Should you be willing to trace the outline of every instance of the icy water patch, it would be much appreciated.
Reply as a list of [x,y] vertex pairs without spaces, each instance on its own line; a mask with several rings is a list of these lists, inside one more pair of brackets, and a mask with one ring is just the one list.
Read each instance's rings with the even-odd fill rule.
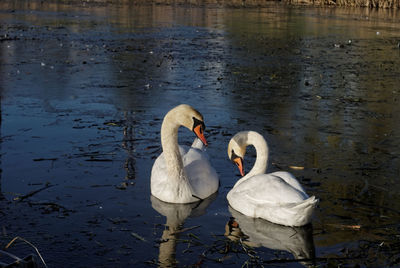
[[[321,265],[397,266],[399,261],[399,143],[400,129],[397,116],[399,112],[400,39],[399,16],[394,12],[353,9],[291,8],[279,5],[261,9],[227,9],[160,6],[79,6],[25,2],[3,3],[0,12],[1,154],[0,202],[1,248],[17,236],[25,238],[38,248],[49,267],[184,266],[198,265],[206,267],[273,264],[294,267]],[[227,158],[226,147],[231,136],[242,130],[255,130],[264,135],[271,149],[269,171],[288,170],[296,176],[309,194],[321,199],[311,226],[297,229],[279,226],[242,216],[227,206],[226,195],[238,178],[237,171]],[[189,103],[204,115],[209,146],[207,150],[220,177],[221,185],[218,194],[200,204],[180,205],[165,204],[150,196],[150,172],[154,160],[160,153],[160,128],[163,117],[168,110],[180,103]],[[20,257],[35,253],[34,248],[18,240],[8,251]],[[189,145],[195,136],[183,128],[179,133],[181,143]],[[250,149],[245,165],[248,171],[254,161],[255,151]]]

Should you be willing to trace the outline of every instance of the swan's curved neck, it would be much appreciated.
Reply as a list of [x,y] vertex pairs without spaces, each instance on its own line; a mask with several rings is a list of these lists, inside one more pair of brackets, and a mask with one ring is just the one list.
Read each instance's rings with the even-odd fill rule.
[[244,146],[248,147],[246,146],[252,145],[255,147],[256,151],[256,160],[253,167],[249,172],[248,174],[247,174],[239,180],[237,182],[235,185],[236,186],[238,185],[249,178],[256,175],[263,174],[265,173],[268,165],[268,158],[269,150],[268,145],[264,138],[259,134],[258,133],[253,131],[250,131],[245,133],[247,137],[244,141]]
[[174,179],[185,178],[182,158],[179,150],[178,141],[178,130],[181,124],[175,120],[172,114],[168,113],[165,117],[162,124],[161,131],[161,141],[164,157],[166,164],[168,172],[169,178]]
[[176,249],[177,241],[179,237],[180,226],[178,225],[169,225],[167,219],[167,228],[163,231],[162,238],[163,243],[160,243],[159,250],[159,258],[160,266],[158,267],[174,267],[177,265],[176,258]]

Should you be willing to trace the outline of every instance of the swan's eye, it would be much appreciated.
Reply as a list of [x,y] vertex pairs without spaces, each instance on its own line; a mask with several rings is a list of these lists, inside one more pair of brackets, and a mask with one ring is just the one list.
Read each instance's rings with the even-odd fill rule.
[[233,161],[237,158],[239,158],[239,156],[233,151],[235,150],[231,150],[231,161],[235,163],[237,165],[239,164],[235,161]]
[[193,126],[192,130],[193,130],[197,127],[200,126],[199,129],[200,133],[202,134],[205,129],[205,125],[204,122],[194,117],[193,118]]

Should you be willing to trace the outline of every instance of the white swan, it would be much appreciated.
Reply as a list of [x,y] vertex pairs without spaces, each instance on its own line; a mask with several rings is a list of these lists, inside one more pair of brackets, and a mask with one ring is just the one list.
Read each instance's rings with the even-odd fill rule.
[[[175,203],[191,203],[204,199],[217,191],[219,186],[219,180],[216,171],[210,164],[208,157],[203,148],[207,143],[203,133],[205,127],[202,115],[189,105],[182,104],[174,108],[167,113],[164,118],[161,129],[161,141],[163,152],[156,160],[153,166],[151,174],[151,194],[164,202]],[[190,148],[186,148],[178,145],[178,130],[181,125],[193,131],[200,140],[196,138]]]
[[[318,201],[314,196],[309,197],[300,184],[292,174],[281,171],[265,174],[268,158],[268,146],[264,138],[256,132],[252,131],[244,131],[236,134],[230,141],[228,147],[228,156],[238,167],[242,177],[228,193],[227,198],[231,207],[245,215],[256,218],[262,218],[274,223],[289,226],[302,226],[310,223],[313,211]],[[257,157],[254,165],[250,172],[244,177],[243,159],[248,145],[253,145],[256,150]]]

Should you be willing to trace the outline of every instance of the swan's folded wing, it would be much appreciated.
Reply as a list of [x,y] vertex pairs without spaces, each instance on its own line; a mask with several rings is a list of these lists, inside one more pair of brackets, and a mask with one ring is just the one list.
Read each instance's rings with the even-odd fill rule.
[[186,174],[187,174],[193,189],[198,197],[204,198],[217,191],[219,185],[219,181],[218,176],[215,170],[211,165],[206,153],[198,149],[190,148],[188,152],[183,158]]
[[257,175],[245,181],[233,189],[234,193],[245,198],[250,202],[257,204],[261,204],[266,203],[273,204],[296,203],[301,202],[308,198],[306,194],[293,187],[286,182],[282,179],[276,176],[268,174],[260,174],[262,175]]
[[299,182],[291,173],[284,171],[279,171],[271,173],[268,175],[273,175],[279,177],[293,187],[302,192],[305,193],[305,191]]
[[275,223],[291,226],[301,226],[309,223],[315,206],[318,201],[313,197],[308,198],[306,194],[293,187],[281,178],[270,174],[263,174],[252,177],[236,186],[229,192],[227,197],[230,205],[235,209],[244,214],[256,218],[262,218]]
[[209,158],[207,154],[207,153],[200,149],[192,147],[190,147],[185,154],[182,154],[182,157],[184,166],[188,166],[189,165],[193,162],[198,161],[202,162],[206,165],[210,165]]

